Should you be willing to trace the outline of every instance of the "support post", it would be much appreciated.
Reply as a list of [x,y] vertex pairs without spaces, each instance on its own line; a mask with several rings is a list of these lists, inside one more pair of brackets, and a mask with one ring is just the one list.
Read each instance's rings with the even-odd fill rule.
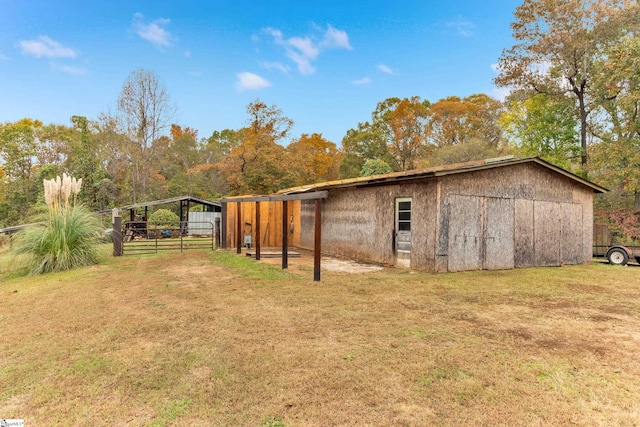
[[[228,218],[227,214],[228,210],[228,203],[224,202],[221,205],[221,218],[222,216],[221,227],[221,245],[223,249],[227,249],[229,244],[227,240],[228,236],[227,237],[228,231]],[[222,227],[224,227],[224,230],[222,230]]]
[[185,226],[185,232],[184,230],[185,235],[188,235],[189,223],[190,204],[190,200],[189,198],[186,202],[186,208],[185,223],[184,228]]
[[256,260],[260,260],[261,241],[260,231],[260,202],[256,200],[255,204],[256,208],[256,223],[255,236],[256,240],[255,245],[255,258]]
[[288,201],[283,201],[282,204],[282,249],[282,269],[288,269],[288,231],[289,233],[288,225]]
[[241,204],[240,202],[236,202],[236,218],[237,234],[236,238],[237,254],[241,254],[242,244],[243,246],[242,225]]
[[315,199],[315,220],[314,226],[315,230],[314,235],[314,281],[320,281],[321,257],[321,213],[322,199]]

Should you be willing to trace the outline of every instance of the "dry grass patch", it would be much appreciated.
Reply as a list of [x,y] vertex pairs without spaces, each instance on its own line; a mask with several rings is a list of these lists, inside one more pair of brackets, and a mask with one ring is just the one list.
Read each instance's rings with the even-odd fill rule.
[[281,272],[279,268],[229,253],[193,251],[144,257],[111,259],[108,264],[33,278],[14,278],[0,282],[0,418],[24,418],[29,425],[270,425],[303,426],[350,425],[639,425],[640,421],[640,358],[640,269],[603,265],[435,275],[388,269],[364,274],[323,272],[321,283],[314,283],[308,272]]

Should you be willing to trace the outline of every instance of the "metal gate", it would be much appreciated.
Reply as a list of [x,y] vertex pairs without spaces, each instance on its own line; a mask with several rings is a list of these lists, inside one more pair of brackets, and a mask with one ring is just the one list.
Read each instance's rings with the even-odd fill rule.
[[178,221],[170,223],[166,223],[161,226],[152,225],[145,221],[130,221],[124,224],[122,232],[122,255],[139,255],[155,253],[171,250],[206,249],[215,250],[219,232],[212,222],[200,221]]

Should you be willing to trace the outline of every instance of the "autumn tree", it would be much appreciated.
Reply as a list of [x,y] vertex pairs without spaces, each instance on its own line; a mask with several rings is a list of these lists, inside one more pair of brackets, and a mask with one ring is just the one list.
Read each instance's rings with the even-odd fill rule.
[[498,64],[499,76],[494,80],[498,86],[511,88],[534,94],[540,94],[560,98],[569,97],[575,101],[577,118],[580,126],[580,141],[582,150],[581,161],[583,165],[587,163],[588,117],[595,108],[598,102],[593,81],[599,70],[598,60],[606,47],[619,37],[619,29],[612,25],[611,16],[634,12],[630,9],[635,2],[627,0],[525,0],[522,4],[515,9],[515,21],[511,24],[513,35],[517,42],[514,46],[503,51]]
[[443,146],[435,149],[429,159],[429,166],[449,165],[493,158],[513,154],[509,146],[496,146],[488,143],[484,140],[478,139],[471,139],[463,144]]
[[498,101],[484,94],[477,94],[464,98],[453,96],[439,100],[429,108],[426,134],[428,143],[437,148],[464,144],[472,140],[481,140],[490,145],[497,146],[501,139],[501,130],[497,123],[499,117],[503,109],[502,104]]
[[299,138],[289,144],[286,150],[287,157],[286,166],[290,170],[292,185],[296,186],[338,179],[340,155],[335,144],[323,138],[321,134],[315,133],[311,135],[304,134]]
[[154,154],[153,142],[158,139],[169,126],[176,110],[163,84],[154,72],[140,68],[130,74],[124,84],[117,101],[118,118],[118,126],[121,133],[127,136],[127,140],[117,148],[130,165],[131,194],[133,203],[137,203],[138,198],[146,196],[147,188],[149,182],[151,167],[154,161]]
[[187,127],[183,128],[175,124],[171,124],[171,137],[162,137],[154,142],[158,159],[157,166],[153,171],[155,178],[155,197],[177,196],[189,194],[204,198],[208,197],[210,193],[207,188],[207,179],[202,175],[214,168],[214,164],[205,164],[205,153],[203,149],[203,144],[197,141],[197,130]]
[[373,126],[378,129],[384,140],[388,151],[396,165],[398,170],[409,170],[414,169],[417,161],[427,153],[426,136],[426,130],[427,116],[430,104],[427,100],[423,101],[418,96],[410,98],[389,98],[382,102],[378,103],[377,107],[373,114]]
[[275,106],[269,106],[259,100],[247,105],[247,113],[249,117],[246,127],[239,130],[237,136],[240,144],[230,150],[229,155],[219,162],[218,167],[225,177],[231,193],[236,194],[252,193],[269,194],[287,186],[291,183],[288,166],[284,164],[285,154],[285,146],[278,144],[285,141],[293,124],[292,120],[283,115],[282,111]]
[[101,113],[95,123],[95,131],[94,136],[96,144],[100,149],[100,158],[107,177],[102,179],[98,185],[98,205],[103,209],[109,208],[119,204],[130,204],[132,191],[131,164],[129,156],[124,149],[129,147],[130,143],[129,137],[121,132],[117,116],[105,113]]
[[426,154],[425,131],[427,113],[430,103],[426,100],[422,101],[418,96],[409,98],[402,98],[392,97],[378,103],[372,114],[371,122],[358,123],[357,128],[348,130],[342,141],[342,147],[344,155],[340,169],[340,176],[344,178],[360,176],[361,171],[367,160],[380,160],[391,166],[395,170],[415,169],[416,161]]

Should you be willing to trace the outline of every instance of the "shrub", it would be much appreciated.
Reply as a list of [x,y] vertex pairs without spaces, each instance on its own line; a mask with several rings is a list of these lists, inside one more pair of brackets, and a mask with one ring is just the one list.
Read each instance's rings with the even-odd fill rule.
[[384,161],[380,159],[368,159],[364,164],[360,172],[360,176],[370,176],[390,173],[393,172],[392,168]]
[[45,194],[45,199],[47,206],[47,212],[36,218],[38,225],[26,228],[19,234],[16,246],[16,253],[25,254],[30,255],[29,268],[31,274],[40,274],[48,272],[59,271],[94,264],[98,262],[97,237],[103,232],[99,220],[83,206],[76,203],[76,197],[81,187],[82,180],[76,180],[63,173],[63,178],[58,177],[54,180],[44,180]]
[[161,228],[166,228],[175,227],[179,223],[180,219],[177,214],[167,209],[159,209],[151,214],[149,221],[149,225],[154,226]]

